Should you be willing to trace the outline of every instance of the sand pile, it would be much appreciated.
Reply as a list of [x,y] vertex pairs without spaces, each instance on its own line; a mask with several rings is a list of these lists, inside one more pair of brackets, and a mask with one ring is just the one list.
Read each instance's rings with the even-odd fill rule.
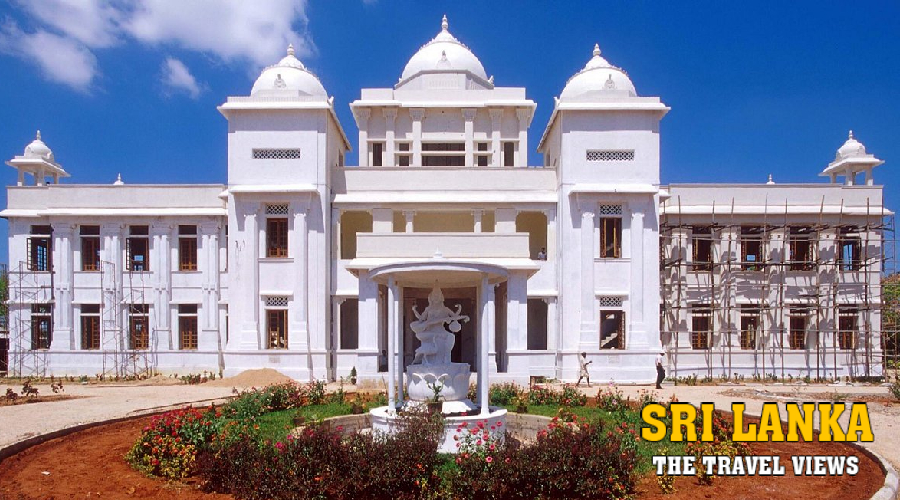
[[244,388],[255,387],[260,388],[270,385],[293,381],[293,379],[273,369],[266,368],[260,369],[247,370],[233,377],[211,381],[202,385],[216,387],[233,387]]

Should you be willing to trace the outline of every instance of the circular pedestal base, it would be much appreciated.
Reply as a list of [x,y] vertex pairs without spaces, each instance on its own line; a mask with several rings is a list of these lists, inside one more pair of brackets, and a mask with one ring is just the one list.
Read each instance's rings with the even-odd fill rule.
[[[480,414],[468,416],[445,416],[444,432],[438,446],[438,453],[458,453],[457,441],[453,439],[457,434],[457,429],[465,422],[470,429],[480,422],[484,422],[484,426],[488,431],[493,439],[503,441],[505,438],[507,410],[491,406],[489,414]],[[399,417],[395,411],[389,411],[389,407],[384,406],[370,410],[372,429],[378,432],[395,433],[399,428]]]

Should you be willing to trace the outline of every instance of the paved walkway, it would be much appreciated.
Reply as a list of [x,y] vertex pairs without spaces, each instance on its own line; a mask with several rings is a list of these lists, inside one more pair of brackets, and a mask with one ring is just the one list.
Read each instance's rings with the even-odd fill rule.
[[[191,404],[207,405],[212,401],[230,396],[233,388],[204,385],[89,385],[67,384],[65,394],[81,398],[60,401],[0,407],[0,447],[37,435],[85,423],[141,414]],[[664,383],[663,390],[656,391],[658,400],[667,400],[674,395],[679,401],[692,403],[713,402],[717,409],[730,410],[732,402],[746,402],[746,414],[759,415],[766,400],[779,402],[785,419],[784,403],[789,400],[828,401],[853,402],[854,395],[867,394],[888,395],[888,388],[880,386],[776,385],[752,384],[708,386],[675,386]],[[862,444],[891,461],[900,470],[900,403],[893,404],[868,403],[875,442]],[[652,390],[652,386],[618,386],[627,397],[638,398],[641,391]],[[590,388],[581,387],[584,393],[593,396],[604,386],[596,384]],[[19,392],[21,385],[5,385],[0,382],[0,398],[8,386]],[[48,385],[37,385],[41,395],[53,394]],[[844,429],[850,413],[846,411],[842,419]]]

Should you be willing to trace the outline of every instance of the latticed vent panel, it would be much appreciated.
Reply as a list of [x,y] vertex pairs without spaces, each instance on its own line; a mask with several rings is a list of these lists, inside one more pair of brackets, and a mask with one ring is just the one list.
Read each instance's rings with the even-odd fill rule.
[[266,206],[266,215],[287,215],[289,212],[288,208],[288,204],[270,204]]
[[276,160],[289,159],[299,159],[301,153],[300,149],[253,149],[253,159],[272,159]]
[[588,150],[586,153],[586,160],[590,162],[603,162],[626,161],[633,161],[635,156],[635,155],[633,150]]
[[267,296],[265,302],[267,307],[288,307],[288,297],[282,296]]
[[607,308],[612,307],[619,308],[623,306],[623,301],[622,297],[608,296],[600,296],[599,299],[599,306],[602,308]]
[[623,214],[623,210],[622,205],[600,205],[600,216],[618,215],[619,216]]

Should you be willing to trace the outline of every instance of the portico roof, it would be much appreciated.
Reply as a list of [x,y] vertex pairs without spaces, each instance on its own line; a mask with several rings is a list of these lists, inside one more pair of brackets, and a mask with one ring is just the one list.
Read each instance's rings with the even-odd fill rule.
[[406,259],[402,260],[376,259],[354,259],[345,267],[355,274],[366,270],[370,279],[380,284],[386,284],[391,276],[406,286],[432,287],[437,283],[441,286],[473,286],[480,282],[482,276],[487,274],[489,282],[494,284],[506,281],[511,271],[525,271],[530,275],[539,270],[539,266],[529,259],[490,259],[468,260],[446,259],[438,257],[427,259]]

